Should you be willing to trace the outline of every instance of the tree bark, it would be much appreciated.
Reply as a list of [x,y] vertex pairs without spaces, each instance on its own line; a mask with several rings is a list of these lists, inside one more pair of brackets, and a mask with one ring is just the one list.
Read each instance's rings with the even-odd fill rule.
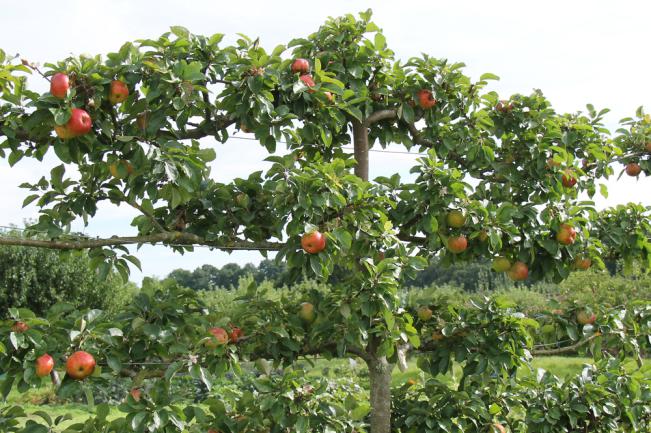
[[173,232],[164,232],[155,234],[126,237],[96,238],[85,238],[65,240],[52,240],[11,237],[0,237],[0,245],[12,246],[36,247],[63,250],[79,250],[107,246],[138,244],[154,244],[183,245],[192,246],[201,245],[213,247],[222,250],[278,250],[284,245],[278,242],[271,242],[267,241],[255,242],[243,240],[235,240],[217,241],[207,240],[191,233]]
[[370,385],[370,403],[371,407],[370,424],[370,433],[390,433],[391,429],[391,375],[393,367],[384,356],[379,357],[375,355],[372,355],[366,360],[369,371]]
[[[370,423],[370,433],[390,433],[391,429],[391,376],[393,365],[389,363],[385,356],[376,356],[376,342],[372,341],[363,359],[366,361],[369,372],[370,384],[370,404],[371,408]],[[357,163],[354,174],[367,182],[369,178],[369,153],[368,122],[360,122],[353,119],[353,133],[354,155]]]
[[369,174],[369,162],[368,155],[369,151],[368,134],[368,128],[364,123],[354,120],[353,125],[354,156],[357,162],[355,169],[355,175],[368,182]]

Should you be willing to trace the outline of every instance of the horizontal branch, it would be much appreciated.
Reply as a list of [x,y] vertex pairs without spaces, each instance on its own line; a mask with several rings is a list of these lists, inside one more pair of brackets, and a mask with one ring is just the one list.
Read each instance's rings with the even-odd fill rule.
[[207,246],[222,250],[279,250],[284,244],[276,242],[270,242],[266,241],[256,242],[241,240],[207,240],[191,233],[173,232],[165,232],[151,235],[103,238],[92,239],[88,238],[73,240],[51,240],[8,237],[0,237],[0,245],[32,247],[63,250],[80,250],[108,246],[143,244],[162,244],[176,246]]
[[[215,136],[217,132],[225,129],[236,122],[229,116],[219,116],[214,120],[209,122],[205,122],[196,128],[182,131],[172,130],[161,130],[155,135],[159,138],[164,138],[180,140],[191,139],[199,139],[210,136]],[[47,136],[35,136],[25,129],[19,129],[15,131],[15,137],[21,141],[40,142],[47,139]]]
[[386,109],[384,110],[379,110],[373,113],[364,120],[363,124],[365,127],[369,127],[373,124],[383,120],[393,119],[397,118],[397,111],[394,109]]
[[543,356],[556,355],[576,352],[579,348],[587,344],[602,334],[594,334],[586,339],[581,340],[576,343],[572,345],[558,348],[548,349],[544,349],[532,350],[532,355],[537,356]]

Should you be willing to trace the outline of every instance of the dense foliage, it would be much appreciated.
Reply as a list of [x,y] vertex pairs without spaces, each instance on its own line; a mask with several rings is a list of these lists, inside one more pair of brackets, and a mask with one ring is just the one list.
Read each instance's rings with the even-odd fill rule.
[[[66,360],[66,375],[57,390],[62,397],[85,394],[92,404],[88,382],[107,385],[113,376],[131,377],[135,388],[152,381],[120,406],[120,417],[109,420],[107,406],[98,406],[94,418],[66,430],[90,432],[172,432],[218,430],[265,432],[359,430],[388,433],[392,430],[391,370],[405,366],[407,355],[420,352],[419,367],[429,374],[448,373],[455,362],[462,363],[463,375],[455,406],[464,411],[463,429],[488,430],[491,422],[479,408],[484,388],[494,382],[524,398],[511,383],[514,370],[529,361],[533,342],[530,330],[540,324],[499,299],[452,306],[426,299],[414,310],[404,304],[401,288],[436,256],[444,264],[485,260],[514,280],[563,281],[574,269],[604,268],[604,261],[624,260],[628,267],[651,267],[651,209],[637,203],[598,211],[593,196],[608,193],[601,183],[626,164],[626,174],[633,177],[651,173],[651,118],[641,107],[612,134],[603,126],[607,109],[564,114],[556,112],[541,91],[504,98],[486,88],[496,75],[488,73],[474,79],[462,73],[463,64],[424,55],[405,60],[397,59],[369,12],[328,19],[315,33],[268,50],[257,40],[240,35],[233,45],[223,46],[223,35],[201,36],[179,26],[156,38],[127,43],[109,55],[71,57],[44,67],[0,53],[0,155],[13,166],[24,159],[41,161],[48,152],[59,161],[49,174],[21,185],[29,192],[23,203],[38,206],[39,220],[28,228],[27,237],[0,236],[0,244],[88,251],[90,262],[104,278],[114,269],[126,280],[131,265],[140,265],[126,245],[163,244],[178,252],[198,245],[227,250],[277,251],[276,260],[286,263],[289,282],[306,276],[330,284],[273,297],[253,283],[231,311],[210,311],[193,290],[144,290],[116,316],[58,304],[43,319],[24,309],[9,309],[13,322],[0,329],[0,367],[5,374],[0,389],[5,396],[13,385],[21,392],[43,381],[34,375]],[[214,378],[240,369],[240,360],[255,360],[269,377],[269,361],[282,368],[313,354],[329,357],[357,357],[368,365],[370,414],[364,420],[353,400],[340,411],[331,403],[344,393],[320,383],[308,397],[301,375],[263,378],[253,384],[265,403],[245,391],[235,397],[235,404],[191,405],[172,392],[174,377],[186,373],[210,389]],[[556,349],[560,353],[586,347],[599,357],[604,339],[618,357],[639,358],[639,341],[648,334],[648,304],[633,310],[600,308],[557,315],[568,323],[559,329],[573,344]],[[232,133],[252,134],[269,153],[267,168],[224,183],[212,179],[210,170],[220,162],[206,137],[225,142]],[[72,221],[93,219],[101,202],[136,208],[135,235],[91,238],[68,232]],[[398,173],[369,181],[368,149],[393,143],[424,153],[413,165],[409,182]],[[26,75],[35,72],[50,82],[50,92],[33,92],[27,85]],[[648,403],[641,401],[629,421],[644,426]],[[432,404],[448,394],[426,385],[425,392]],[[47,431],[29,419],[27,431]],[[16,419],[21,409],[1,409]],[[288,152],[274,152],[282,140]],[[353,154],[343,147],[353,142]]]
[[100,278],[91,266],[89,256],[84,252],[74,252],[62,255],[54,251],[22,247],[0,246],[0,318],[5,318],[9,308],[26,308],[38,315],[43,315],[54,304],[64,301],[81,308],[96,308],[113,311],[125,304],[133,295],[136,287],[132,284],[125,284],[116,274],[109,275],[105,278]]
[[[340,349],[328,335],[338,332],[339,323],[320,321],[307,325],[296,316],[300,301],[311,300],[325,317],[328,304],[318,304],[326,292],[310,289],[274,294],[253,285],[225,311],[206,307],[194,291],[175,289],[142,293],[115,319],[97,310],[79,311],[66,304],[55,305],[45,319],[38,319],[25,310],[11,310],[15,320],[24,320],[31,328],[23,333],[1,331],[0,354],[0,370],[6,373],[1,386],[5,396],[13,383],[20,391],[43,383],[34,374],[34,357],[46,350],[59,362],[72,350],[83,349],[97,354],[99,369],[83,384],[66,377],[57,391],[59,398],[71,398],[82,392],[92,402],[94,388],[105,388],[117,378],[126,378],[132,388],[143,390],[137,401],[125,391],[118,408],[127,418],[105,419],[109,406],[102,403],[84,426],[74,425],[62,431],[123,432],[128,422],[134,432],[156,428],[166,431],[205,431],[209,426],[227,432],[254,431],[258,429],[333,432],[365,431],[369,409],[365,390],[353,382],[314,378],[290,363],[307,343],[324,345],[324,351],[335,355]],[[428,353],[417,358],[427,380],[422,384],[407,383],[396,388],[394,431],[483,432],[499,420],[519,432],[569,432],[578,426],[598,429],[590,431],[643,431],[651,421],[651,392],[647,368],[629,375],[619,360],[626,359],[625,350],[635,357],[636,347],[629,334],[636,331],[649,337],[651,303],[637,313],[642,315],[634,320],[623,319],[621,310],[602,311],[603,316],[596,325],[583,327],[582,332],[596,336],[589,347],[595,357],[604,359],[567,382],[544,374],[516,377],[513,372],[530,361],[531,335],[540,325],[511,309],[508,305],[487,301],[465,309],[442,301],[430,306],[435,314],[425,322],[416,317],[417,307],[408,308],[414,318],[414,336],[421,340]],[[251,331],[244,340],[215,348],[206,347],[206,326],[234,323]],[[203,383],[210,391],[198,405],[177,389],[187,375]],[[0,417],[0,423],[7,431],[25,416],[18,407],[2,409],[12,417]],[[462,365],[462,376],[451,385],[436,379],[451,372],[454,365]],[[618,359],[600,351],[601,343],[607,341],[623,350]],[[257,377],[240,370],[237,361],[254,360]],[[236,374],[228,382],[220,378],[228,369]],[[38,431],[35,420],[27,422]],[[581,331],[575,321],[572,328]],[[274,364],[269,357],[282,361]]]

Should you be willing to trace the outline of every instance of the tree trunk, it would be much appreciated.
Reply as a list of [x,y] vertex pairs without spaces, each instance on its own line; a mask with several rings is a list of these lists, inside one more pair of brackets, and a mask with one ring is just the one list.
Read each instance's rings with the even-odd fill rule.
[[370,387],[370,403],[371,407],[370,426],[370,433],[390,433],[391,429],[391,375],[393,367],[384,356],[378,357],[375,355],[371,355],[366,361],[369,369]]
[[[369,345],[368,356],[364,358],[368,366],[370,382],[370,404],[371,408],[370,423],[370,433],[390,433],[391,429],[391,376],[393,365],[389,363],[385,357],[375,355],[377,341],[372,341]],[[354,174],[367,182],[369,177],[369,157],[368,128],[364,123],[354,120],[353,128],[354,156],[357,162]]]
[[353,123],[353,126],[354,156],[357,162],[355,169],[355,175],[368,182],[369,174],[369,165],[368,152],[369,148],[368,139],[368,128],[356,119]]

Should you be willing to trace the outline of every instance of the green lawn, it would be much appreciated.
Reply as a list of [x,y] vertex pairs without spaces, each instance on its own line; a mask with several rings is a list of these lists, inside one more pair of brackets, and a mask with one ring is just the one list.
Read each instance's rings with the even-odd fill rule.
[[[73,418],[60,426],[65,426],[82,421],[90,415],[88,407],[82,404],[43,404],[54,397],[51,387],[45,385],[22,395],[13,390],[9,396],[9,403],[19,404],[29,413],[45,410],[53,417],[68,414]],[[311,370],[309,374],[316,376],[347,377],[357,376],[361,384],[368,385],[368,378],[365,365],[361,363],[352,363],[347,360],[316,360],[312,368],[308,362],[303,362],[304,367]],[[591,363],[592,358],[568,357],[542,357],[532,360],[533,372],[526,368],[521,369],[518,374],[523,375],[534,374],[538,368],[543,368],[560,377],[566,377],[579,373],[585,363]],[[410,379],[420,381],[424,379],[416,366],[416,362],[412,359],[406,372],[402,372],[396,368],[393,373],[392,385],[399,386],[405,383]],[[443,376],[439,378],[452,384],[460,378],[461,367],[456,364],[451,375]],[[112,407],[112,416],[118,416],[118,411],[116,407]]]

